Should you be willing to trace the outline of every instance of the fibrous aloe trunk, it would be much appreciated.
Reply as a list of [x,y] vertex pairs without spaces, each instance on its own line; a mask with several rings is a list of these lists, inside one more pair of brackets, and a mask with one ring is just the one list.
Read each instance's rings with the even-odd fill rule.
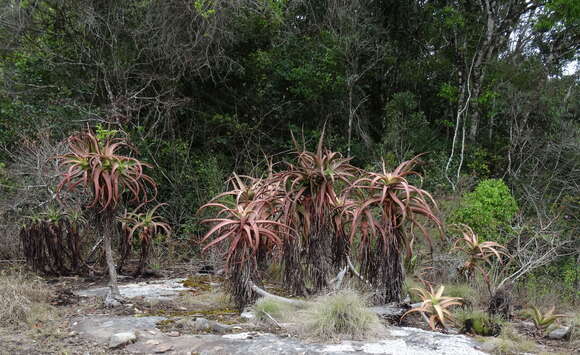
[[404,271],[402,263],[401,248],[398,244],[398,240],[394,236],[387,241],[387,245],[383,246],[382,239],[375,245],[370,245],[363,253],[362,258],[361,273],[365,279],[369,281],[376,291],[374,302],[378,304],[383,304],[400,301],[401,292],[404,279]]

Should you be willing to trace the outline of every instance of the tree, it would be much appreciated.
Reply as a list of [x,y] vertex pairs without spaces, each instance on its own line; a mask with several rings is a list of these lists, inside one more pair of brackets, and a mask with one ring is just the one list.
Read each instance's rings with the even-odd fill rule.
[[129,156],[119,154],[119,150],[130,148],[124,139],[106,137],[100,140],[90,129],[69,137],[68,141],[70,152],[59,157],[61,166],[67,169],[62,172],[60,183],[57,188],[58,193],[62,194],[63,190],[83,189],[91,198],[88,207],[93,209],[99,218],[99,225],[103,238],[110,281],[110,296],[114,299],[122,299],[117,284],[117,276],[112,253],[111,242],[115,233],[115,220],[118,205],[122,202],[125,194],[131,196],[131,202],[149,202],[150,188],[156,195],[156,184],[149,176],[143,173],[143,169],[149,165]]

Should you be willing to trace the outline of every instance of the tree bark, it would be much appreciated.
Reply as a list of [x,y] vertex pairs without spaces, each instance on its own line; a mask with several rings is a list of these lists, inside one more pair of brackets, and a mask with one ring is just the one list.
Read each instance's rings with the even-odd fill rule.
[[104,228],[103,233],[103,239],[106,256],[107,267],[108,269],[110,281],[110,290],[111,294],[115,299],[122,298],[118,287],[117,278],[117,274],[114,262],[113,254],[111,244],[112,237],[114,234],[115,227],[114,224],[114,213],[111,211],[104,211],[102,217],[102,224]]

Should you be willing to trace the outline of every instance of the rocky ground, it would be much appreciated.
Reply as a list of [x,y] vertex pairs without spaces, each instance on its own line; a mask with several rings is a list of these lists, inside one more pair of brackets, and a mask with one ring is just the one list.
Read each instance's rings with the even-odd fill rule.
[[[148,280],[124,280],[120,290],[128,302],[120,307],[111,309],[103,307],[102,300],[107,291],[104,282],[87,282],[73,278],[55,280],[52,286],[57,294],[53,302],[57,312],[55,320],[24,331],[17,331],[0,328],[0,354],[91,354],[126,353],[209,354],[412,354],[422,355],[439,354],[458,355],[468,354],[473,355],[484,354],[484,350],[494,350],[489,345],[463,335],[438,333],[411,327],[389,326],[384,334],[376,339],[365,341],[342,341],[322,343],[316,341],[299,339],[281,326],[266,326],[253,321],[251,313],[247,312],[241,315],[229,306],[219,288],[221,281],[219,277],[208,275],[197,275],[189,277]],[[379,313],[389,312],[384,309],[375,309]],[[573,350],[564,348],[564,353]]]

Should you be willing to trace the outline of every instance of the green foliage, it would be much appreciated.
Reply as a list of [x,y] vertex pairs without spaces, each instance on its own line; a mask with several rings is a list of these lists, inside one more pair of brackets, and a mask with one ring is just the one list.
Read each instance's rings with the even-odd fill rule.
[[464,306],[471,307],[476,306],[479,301],[481,296],[480,292],[473,287],[466,283],[460,283],[456,284],[450,284],[446,286],[445,291],[445,296],[461,298]]
[[464,310],[458,310],[454,315],[457,326],[461,327],[463,332],[470,333],[482,336],[498,336],[504,323],[502,319],[497,316],[492,316],[485,312],[477,310],[478,311]]
[[495,241],[501,243],[506,243],[505,237],[501,234],[503,230],[508,230],[511,222],[518,211],[518,206],[516,201],[506,184],[502,180],[496,179],[488,179],[479,183],[474,191],[464,195],[460,207],[454,211],[451,217],[451,221],[466,224],[470,226],[481,239],[488,241]]

